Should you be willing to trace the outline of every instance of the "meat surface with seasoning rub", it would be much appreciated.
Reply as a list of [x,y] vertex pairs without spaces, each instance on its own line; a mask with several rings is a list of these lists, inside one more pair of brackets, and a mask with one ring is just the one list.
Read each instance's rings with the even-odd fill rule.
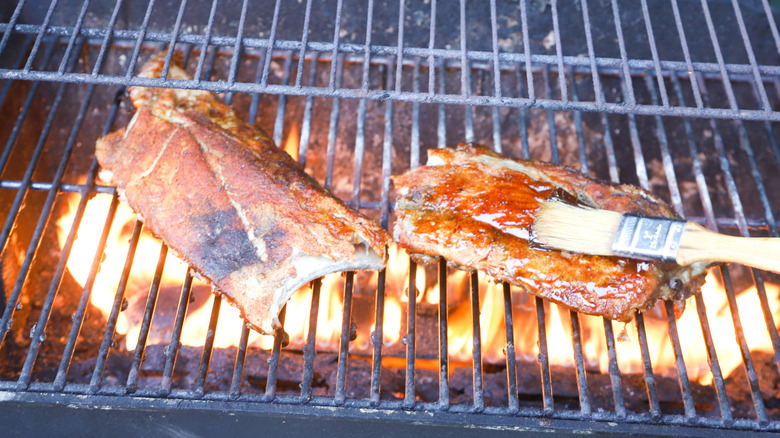
[[[100,139],[96,146],[96,154],[104,174],[109,176],[148,229],[162,240],[240,310],[249,325],[262,333],[271,334],[279,324],[278,314],[291,295],[307,282],[329,273],[351,270],[378,270],[384,267],[389,234],[375,222],[355,211],[333,196],[284,151],[276,147],[266,133],[243,120],[209,91],[132,87],[129,93],[137,110],[129,125]],[[139,74],[143,77],[160,77],[166,55],[162,52],[145,64]],[[189,79],[181,64],[180,57],[175,53],[168,78]]]
[[457,267],[483,271],[498,281],[506,281],[529,292],[583,313],[624,321],[632,320],[634,311],[650,309],[658,299],[671,299],[682,309],[683,300],[698,290],[704,281],[706,266],[702,263],[686,266],[620,258],[584,255],[545,249],[534,242],[533,226],[535,214],[542,200],[554,197],[602,209],[667,217],[676,217],[665,203],[648,192],[629,185],[616,185],[593,180],[571,168],[533,161],[512,160],[499,155],[482,146],[461,144],[457,149],[429,149],[427,164],[393,179],[399,197],[396,203],[395,239],[414,257],[423,262],[443,257]]

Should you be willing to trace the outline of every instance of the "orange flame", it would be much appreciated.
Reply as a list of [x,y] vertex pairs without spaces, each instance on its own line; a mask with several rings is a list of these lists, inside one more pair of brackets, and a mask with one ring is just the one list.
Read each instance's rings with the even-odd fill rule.
[[298,125],[293,123],[290,128],[290,130],[285,140],[284,141],[283,148],[296,162],[299,157],[299,153],[300,135]]
[[[93,286],[90,302],[106,317],[110,312],[128,249],[128,241],[137,216],[125,205],[120,203],[106,246],[104,259]],[[723,283],[715,271],[711,271],[701,292],[722,371],[726,376],[742,364],[742,360]],[[472,319],[469,292],[469,273],[453,270],[448,277],[448,343],[451,360],[466,365],[473,359]],[[409,257],[394,244],[390,244],[386,279],[383,333],[383,345],[396,345],[404,335],[408,299]],[[505,315],[503,287],[480,274],[480,323],[483,359],[498,364],[504,361],[506,352]],[[111,200],[110,196],[98,195],[88,202],[67,266],[70,273],[81,285],[85,284]],[[317,325],[317,348],[332,351],[338,348],[342,320],[344,279],[339,273],[323,277],[319,301]],[[712,381],[706,349],[694,300],[690,298],[687,311],[676,322],[685,364],[691,379],[705,385]],[[538,354],[536,313],[534,298],[512,287],[515,350],[518,360],[535,361]],[[545,302],[545,324],[548,355],[551,365],[574,365],[570,311]],[[736,302],[750,352],[772,352],[772,345],[765,325],[756,286],[738,292]],[[675,358],[669,338],[667,321],[662,308],[660,318],[652,316],[656,311],[647,312],[645,326],[654,370],[661,374],[675,374]],[[587,368],[608,372],[608,359],[603,318],[578,315],[581,328],[582,349]],[[161,241],[144,232],[139,240],[126,296],[136,291],[147,291],[152,280],[160,249]],[[309,328],[312,292],[308,286],[293,295],[287,306],[285,329],[289,334],[291,348],[301,348],[305,343]],[[619,369],[623,373],[642,373],[643,363],[636,335],[636,323],[612,323],[617,341],[615,345]],[[202,346],[207,330],[214,298],[210,293],[204,305],[191,309],[185,320],[181,341],[183,345]],[[238,345],[243,323],[237,310],[222,302],[214,345],[219,348]],[[438,306],[438,285],[433,281],[429,284],[424,264],[416,266],[416,299],[419,306]],[[135,350],[141,320],[131,312],[120,312],[116,331],[125,337],[125,349]],[[188,266],[172,254],[168,254],[162,279],[162,286],[181,287]],[[59,244],[63,246],[73,221],[78,198],[73,195],[71,212],[57,219]],[[765,283],[771,311],[776,321],[780,320],[780,285]],[[250,332],[249,346],[270,350],[274,338]],[[285,144],[297,144],[297,128],[293,128]],[[369,348],[368,339],[359,339],[354,348]],[[193,288],[206,291],[204,283],[196,279]],[[376,287],[377,275],[369,279],[369,287]],[[143,307],[142,299],[133,301],[131,305]]]

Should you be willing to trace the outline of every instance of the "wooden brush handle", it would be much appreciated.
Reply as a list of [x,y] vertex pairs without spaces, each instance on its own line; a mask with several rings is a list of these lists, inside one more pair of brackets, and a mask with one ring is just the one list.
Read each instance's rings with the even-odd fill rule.
[[696,262],[733,262],[773,272],[780,273],[780,238],[753,238],[729,236],[713,232],[693,222],[687,222],[680,240],[680,247],[677,257],[677,262],[682,265],[686,265]]

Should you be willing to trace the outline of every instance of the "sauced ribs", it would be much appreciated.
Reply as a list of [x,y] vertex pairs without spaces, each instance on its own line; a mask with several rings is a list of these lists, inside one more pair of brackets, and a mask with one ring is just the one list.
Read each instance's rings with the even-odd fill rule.
[[676,216],[665,203],[646,191],[627,185],[615,185],[593,180],[571,168],[538,162],[507,159],[482,146],[461,144],[458,148],[429,150],[427,166],[417,168],[393,179],[399,197],[396,203],[395,239],[414,257],[423,262],[442,257],[458,267],[483,271],[497,280],[509,282],[531,293],[584,313],[622,321],[631,321],[634,311],[650,309],[658,299],[672,299],[679,305],[703,284],[706,266],[702,263],[688,266],[640,261],[622,258],[584,255],[546,249],[534,243],[533,222],[541,201],[554,195],[594,207],[621,212],[670,217]]
[[[313,279],[332,272],[361,269],[376,270],[384,268],[389,235],[378,224],[350,208],[322,187],[260,129],[243,121],[227,106],[206,91],[133,87],[129,93],[137,110],[129,125],[100,139],[96,146],[96,155],[103,169],[107,170],[127,201],[151,232],[158,236],[240,310],[248,325],[269,335],[278,324],[278,313],[294,291]],[[160,54],[143,66],[140,77],[160,77],[165,54]],[[168,77],[189,80],[176,55]]]

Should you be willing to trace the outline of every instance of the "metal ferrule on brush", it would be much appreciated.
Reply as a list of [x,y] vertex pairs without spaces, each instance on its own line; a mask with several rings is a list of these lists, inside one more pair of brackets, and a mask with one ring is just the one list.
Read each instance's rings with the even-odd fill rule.
[[685,226],[685,221],[673,219],[650,217],[638,215],[625,214],[620,222],[613,245],[612,250],[614,255],[632,258],[654,260],[661,260],[667,262],[676,262],[680,239]]

